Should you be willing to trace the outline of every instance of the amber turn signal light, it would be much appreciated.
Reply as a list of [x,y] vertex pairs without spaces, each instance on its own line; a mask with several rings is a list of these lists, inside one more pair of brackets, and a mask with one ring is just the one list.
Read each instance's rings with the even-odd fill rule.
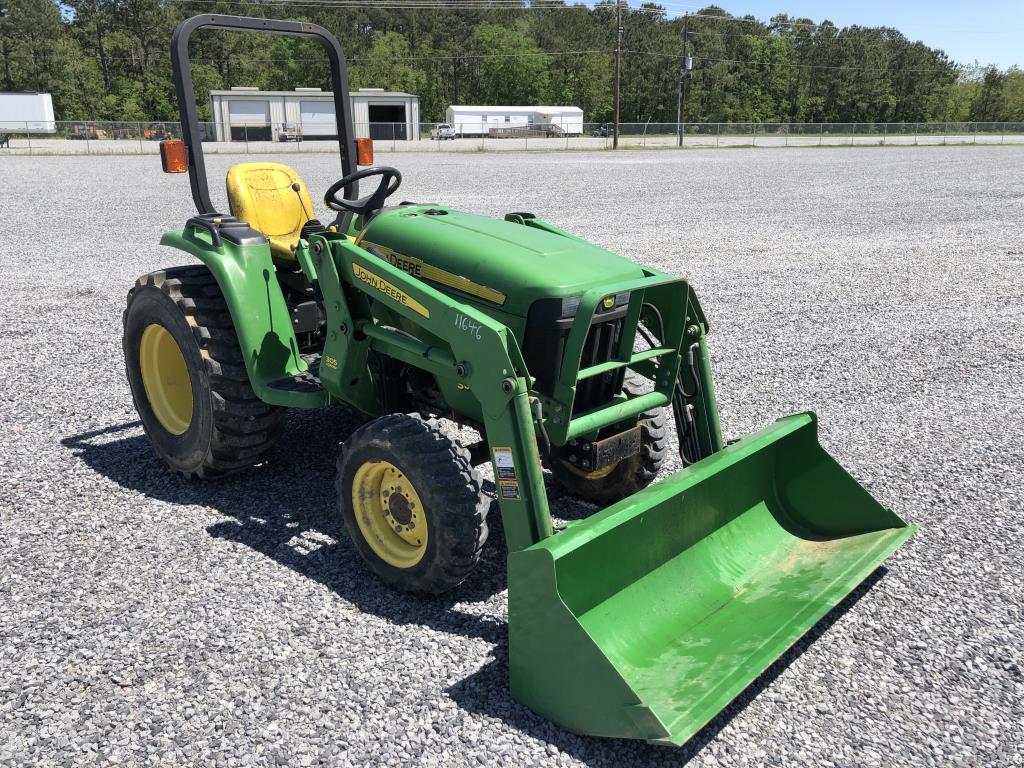
[[369,138],[356,138],[357,161],[357,165],[364,166],[368,166],[373,165],[373,141]]
[[184,173],[188,172],[186,147],[183,141],[177,140],[166,140],[160,142],[160,153],[163,170],[166,173]]

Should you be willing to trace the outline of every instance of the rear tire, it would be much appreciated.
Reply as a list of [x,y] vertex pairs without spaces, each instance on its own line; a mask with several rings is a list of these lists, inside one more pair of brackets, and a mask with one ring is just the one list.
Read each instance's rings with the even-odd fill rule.
[[[660,408],[642,413],[638,420],[641,431],[640,452],[602,470],[586,473],[569,464],[564,458],[566,448],[556,449],[549,462],[549,467],[555,480],[572,495],[596,504],[607,505],[623,499],[649,485],[656,477],[667,451],[667,446],[664,409]],[[629,371],[623,386],[623,391],[632,395],[642,394],[645,379]]]
[[[154,272],[140,277],[129,293],[123,319],[123,344],[128,382],[144,429],[159,456],[174,470],[189,478],[208,478],[237,471],[264,461],[273,448],[283,428],[283,410],[260,401],[251,388],[228,309],[215,279],[204,266],[185,266]],[[153,338],[162,342],[164,365],[153,364]],[[172,406],[165,405],[168,398],[159,396],[162,389],[173,393]],[[172,380],[178,372],[187,382]],[[184,390],[191,388],[191,405]]]
[[442,433],[434,420],[426,420],[417,415],[394,414],[378,418],[355,430],[345,443],[338,461],[338,506],[350,539],[372,572],[392,586],[407,592],[438,594],[458,586],[477,568],[489,532],[486,520],[490,501],[482,492],[481,478],[471,465],[469,452]]

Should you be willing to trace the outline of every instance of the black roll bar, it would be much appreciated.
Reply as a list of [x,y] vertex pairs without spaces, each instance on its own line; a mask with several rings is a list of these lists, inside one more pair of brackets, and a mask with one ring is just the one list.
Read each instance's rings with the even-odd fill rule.
[[[192,17],[180,23],[172,36],[171,51],[173,73],[180,113],[182,136],[186,149],[191,192],[199,214],[217,213],[211,203],[199,129],[188,46],[192,33],[200,28],[233,31],[251,31],[314,38],[323,46],[330,63],[337,132],[343,177],[357,171],[355,145],[345,56],[337,39],[323,27],[312,23],[222,15],[204,14]],[[358,199],[358,183],[354,183],[345,189],[345,199]]]

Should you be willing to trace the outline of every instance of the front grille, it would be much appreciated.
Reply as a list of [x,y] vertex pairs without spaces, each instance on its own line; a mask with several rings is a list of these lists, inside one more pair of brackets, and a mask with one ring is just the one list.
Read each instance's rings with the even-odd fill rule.
[[[559,316],[562,305],[561,298],[536,301],[530,309],[523,345],[524,358],[531,374],[535,379],[534,389],[543,394],[553,397],[555,384],[559,376],[569,333],[574,321],[573,317],[563,318]],[[610,360],[614,357],[622,333],[627,306],[620,306],[608,311],[600,311],[595,314],[583,349],[580,367],[585,368]],[[573,409],[574,414],[588,411],[606,404],[621,390],[625,371],[620,369],[579,382]]]
[[[622,388],[625,370],[621,368],[578,382],[573,409],[573,415],[595,409],[609,403]],[[602,322],[595,322],[591,327],[583,350],[580,368],[584,368],[606,362],[614,357],[622,331],[624,318],[619,318]]]

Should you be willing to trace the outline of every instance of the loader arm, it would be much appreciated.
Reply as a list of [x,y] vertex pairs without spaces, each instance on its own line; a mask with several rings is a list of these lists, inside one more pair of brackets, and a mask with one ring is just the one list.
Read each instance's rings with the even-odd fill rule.
[[[323,295],[329,330],[320,371],[320,381],[337,399],[350,401],[368,375],[368,354],[370,349],[443,378],[455,379],[474,394],[480,404],[491,455],[502,519],[509,551],[521,550],[553,534],[530,404],[530,377],[518,345],[510,328],[479,311],[443,293],[358,246],[342,235],[326,232],[310,238],[310,267]],[[372,298],[444,344],[430,344],[400,329],[378,322],[369,311],[367,298]],[[372,413],[374,404],[365,399],[352,404]]]

